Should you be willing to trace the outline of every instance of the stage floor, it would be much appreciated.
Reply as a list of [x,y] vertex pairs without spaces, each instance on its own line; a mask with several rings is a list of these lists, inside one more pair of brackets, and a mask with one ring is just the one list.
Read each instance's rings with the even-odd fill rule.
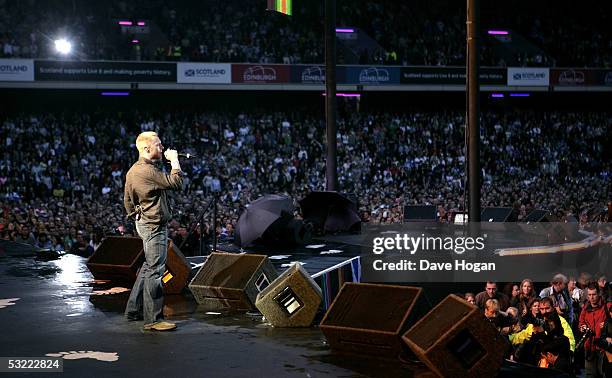
[[274,328],[262,322],[261,316],[245,314],[210,314],[198,309],[196,302],[188,295],[167,296],[165,308],[166,317],[178,323],[178,330],[167,333],[142,332],[142,322],[127,322],[122,315],[129,292],[108,294],[109,285],[104,286],[95,283],[85,264],[86,259],[75,255],[64,255],[55,260],[42,261],[27,253],[7,253],[7,243],[0,246],[0,323],[3,327],[0,357],[43,357],[48,354],[64,354],[64,376],[160,376],[254,377],[318,377],[325,376],[342,377],[379,376],[392,377],[420,375],[429,375],[422,365],[378,361],[365,358],[340,356],[332,353],[318,327],[303,329]]
[[[274,248],[258,246],[254,246],[244,250],[230,243],[219,244],[217,250],[225,252],[238,253],[245,253],[260,254],[268,256],[273,265],[280,274],[292,264],[299,262],[306,271],[310,274],[312,278],[317,278],[326,273],[347,265],[358,258],[363,253],[361,246],[342,239],[337,240],[315,239],[310,244],[291,247],[278,247]],[[187,258],[194,269],[205,261],[206,256],[196,256]]]

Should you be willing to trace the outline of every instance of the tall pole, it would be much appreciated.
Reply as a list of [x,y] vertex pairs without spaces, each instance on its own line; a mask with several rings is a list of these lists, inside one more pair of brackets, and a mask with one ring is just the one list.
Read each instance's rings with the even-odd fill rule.
[[327,151],[326,158],[326,190],[331,191],[338,191],[337,169],[336,132],[337,132],[336,119],[336,35],[335,31],[336,17],[336,0],[325,0],[325,72],[326,94],[325,102]]
[[479,0],[467,0],[467,70],[466,74],[467,78],[467,126],[466,130],[468,171],[468,183],[469,199],[468,218],[470,222],[480,222],[480,191],[481,187],[480,172],[480,158],[479,153],[480,135],[479,118],[480,114],[479,97]]
[[216,252],[217,250],[217,237],[216,230],[218,222],[218,193],[214,192],[216,193],[213,193],[213,202],[214,200],[213,207],[213,247],[212,252]]

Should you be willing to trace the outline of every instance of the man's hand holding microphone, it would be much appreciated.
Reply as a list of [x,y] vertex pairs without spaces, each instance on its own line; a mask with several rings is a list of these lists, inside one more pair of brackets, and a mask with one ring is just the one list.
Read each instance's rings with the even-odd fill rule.
[[173,170],[174,169],[181,170],[180,163],[178,157],[179,155],[176,149],[168,149],[164,151],[164,157],[168,160],[170,161]]

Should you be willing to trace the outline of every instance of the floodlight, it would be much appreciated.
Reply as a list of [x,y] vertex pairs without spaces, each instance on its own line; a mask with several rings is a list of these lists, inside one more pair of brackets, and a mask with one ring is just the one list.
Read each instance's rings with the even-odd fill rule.
[[62,38],[54,41],[56,51],[60,53],[61,54],[66,55],[70,53],[72,49],[72,45],[69,41],[64,38]]

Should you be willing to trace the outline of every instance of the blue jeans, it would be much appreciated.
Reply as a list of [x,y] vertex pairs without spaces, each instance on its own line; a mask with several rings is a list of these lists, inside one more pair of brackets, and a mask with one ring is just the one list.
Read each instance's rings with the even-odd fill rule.
[[136,229],[143,242],[145,260],[140,270],[130,295],[125,312],[125,316],[132,317],[143,316],[145,324],[153,323],[163,319],[163,290],[161,278],[166,269],[167,249],[167,228],[165,224],[160,226],[144,224],[136,221]]

